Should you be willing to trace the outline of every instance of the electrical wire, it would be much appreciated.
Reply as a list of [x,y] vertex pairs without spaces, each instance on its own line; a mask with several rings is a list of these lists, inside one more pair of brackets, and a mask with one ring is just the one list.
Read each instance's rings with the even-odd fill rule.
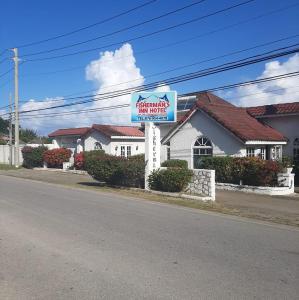
[[62,34],[49,38],[25,44],[18,45],[16,48],[23,48],[31,46],[40,44],[57,39],[74,34],[82,31],[96,26],[102,24],[106,23],[120,17],[142,8],[151,4],[152,4],[158,0],[152,0],[142,4],[120,13],[97,22],[80,28],[66,33]]
[[[183,26],[188,24],[193,23],[224,12],[228,11],[255,1],[256,0],[247,0],[247,1],[239,3],[211,13],[190,20],[174,25],[160,29],[156,31],[152,32],[139,36],[119,42],[114,43],[100,47],[95,48],[91,49],[83,50],[71,53],[60,55],[49,57],[33,59],[27,59],[27,61],[38,61],[54,59],[69,56],[75,55],[105,48],[134,41],[137,40],[151,36]],[[42,51],[34,53],[25,54],[21,56],[23,58],[51,52],[57,50],[49,49],[51,50]]]
[[[275,80],[284,79],[290,77],[299,76],[299,70],[298,72],[286,73],[270,77],[263,78],[255,80],[236,83],[235,84],[231,84],[208,89],[180,95],[181,97],[188,96],[196,94],[200,94],[208,92],[214,92],[222,90],[233,89],[237,87],[252,85],[254,85],[263,82],[267,82]],[[108,110],[113,109],[129,107],[131,105],[129,104],[118,104],[120,105],[109,106],[97,108],[85,109],[80,110],[66,111],[50,113],[46,114],[30,115],[21,116],[21,120],[26,119],[28,119],[32,117],[36,118],[40,118],[58,116],[77,114],[83,113],[96,112],[104,110]]]

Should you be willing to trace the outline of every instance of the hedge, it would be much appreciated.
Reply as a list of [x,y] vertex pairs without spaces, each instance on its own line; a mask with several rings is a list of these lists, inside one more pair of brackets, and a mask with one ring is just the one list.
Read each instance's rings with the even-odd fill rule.
[[48,150],[48,148],[44,146],[34,147],[26,146],[22,148],[23,162],[23,167],[27,168],[42,167],[43,165],[43,156],[44,152]]
[[114,156],[103,153],[95,153],[92,150],[93,153],[88,152],[84,152],[84,167],[87,172],[95,179],[101,182],[105,182],[108,184],[124,186],[137,187],[144,187],[144,175],[145,163],[143,157],[139,155],[128,158],[123,158],[118,156]]
[[161,167],[176,168],[183,168],[188,169],[188,164],[186,160],[174,159],[170,159],[172,160],[167,160],[162,163],[161,166]]
[[72,152],[70,149],[62,148],[57,148],[59,149],[54,149],[45,151],[43,155],[43,159],[47,164],[48,167],[53,168],[62,168],[63,164],[63,162],[68,162],[72,154]]
[[150,174],[148,182],[150,189],[168,192],[180,192],[184,190],[188,185],[191,180],[193,173],[192,171],[185,168],[170,168],[162,170],[159,169],[154,171]]
[[216,182],[226,183],[230,183],[239,184],[241,180],[244,185],[259,186],[273,186],[277,185],[277,174],[282,171],[282,164],[276,161],[265,160],[255,157],[244,157],[240,158],[230,157],[206,157],[201,160],[200,164],[200,168],[207,169],[214,169],[215,171]]

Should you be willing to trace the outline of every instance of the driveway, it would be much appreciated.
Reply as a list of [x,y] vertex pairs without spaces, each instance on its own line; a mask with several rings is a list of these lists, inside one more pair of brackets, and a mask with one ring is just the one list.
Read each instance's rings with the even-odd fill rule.
[[276,225],[235,217],[159,203],[144,201],[118,194],[96,192],[31,181],[13,177],[0,176],[0,299],[280,299],[297,299],[299,291],[299,271],[298,267],[299,251],[299,230],[295,227]]

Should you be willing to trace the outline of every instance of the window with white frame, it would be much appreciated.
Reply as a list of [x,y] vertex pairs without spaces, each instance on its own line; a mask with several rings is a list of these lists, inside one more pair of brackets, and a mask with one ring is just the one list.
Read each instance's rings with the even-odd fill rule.
[[120,147],[121,151],[121,157],[130,157],[132,154],[132,147],[130,146],[122,146]]
[[127,153],[126,157],[130,157],[131,155],[131,146],[127,146]]
[[279,145],[275,145],[277,146],[273,146],[271,150],[271,159],[273,160],[277,160],[277,161],[281,160],[282,156],[282,147]]
[[197,139],[193,146],[193,168],[195,168],[195,169],[200,167],[200,162],[202,157],[208,156],[212,156],[213,152],[213,149],[211,141],[206,137],[201,137]]
[[266,159],[266,151],[265,147],[261,147],[260,150],[260,158],[264,160]]
[[294,161],[299,162],[299,138],[295,138],[293,144],[293,157]]
[[126,153],[126,147],[125,146],[121,146],[121,157],[125,157]]
[[255,155],[255,148],[253,147],[247,147],[246,150],[246,156],[249,157],[254,157]]

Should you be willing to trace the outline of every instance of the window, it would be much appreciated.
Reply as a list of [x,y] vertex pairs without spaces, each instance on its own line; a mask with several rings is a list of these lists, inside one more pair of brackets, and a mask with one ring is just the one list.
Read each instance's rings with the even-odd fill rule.
[[255,155],[255,148],[251,147],[247,147],[249,148],[246,148],[246,156],[249,157],[254,157]]
[[167,149],[167,160],[170,160],[170,141],[168,141],[166,145]]
[[293,143],[293,157],[294,161],[299,162],[299,138],[296,138]]
[[120,152],[121,157],[130,157],[132,154],[132,147],[130,146],[121,146],[120,148],[121,152],[121,154]]
[[131,146],[127,146],[127,157],[130,157],[131,155]]
[[277,161],[281,160],[281,146],[277,145],[275,146],[273,146],[271,150],[271,156],[272,160],[277,160]]
[[121,146],[121,157],[125,157],[125,149],[126,147],[125,146]]
[[265,147],[261,147],[260,152],[260,158],[264,160],[266,159],[266,151]]
[[94,150],[102,150],[102,146],[100,142],[95,142],[94,146]]
[[194,143],[193,150],[193,168],[200,168],[200,163],[201,157],[208,156],[212,156],[213,152],[213,150],[211,142],[208,138],[205,137],[201,137],[197,139],[198,140]]

